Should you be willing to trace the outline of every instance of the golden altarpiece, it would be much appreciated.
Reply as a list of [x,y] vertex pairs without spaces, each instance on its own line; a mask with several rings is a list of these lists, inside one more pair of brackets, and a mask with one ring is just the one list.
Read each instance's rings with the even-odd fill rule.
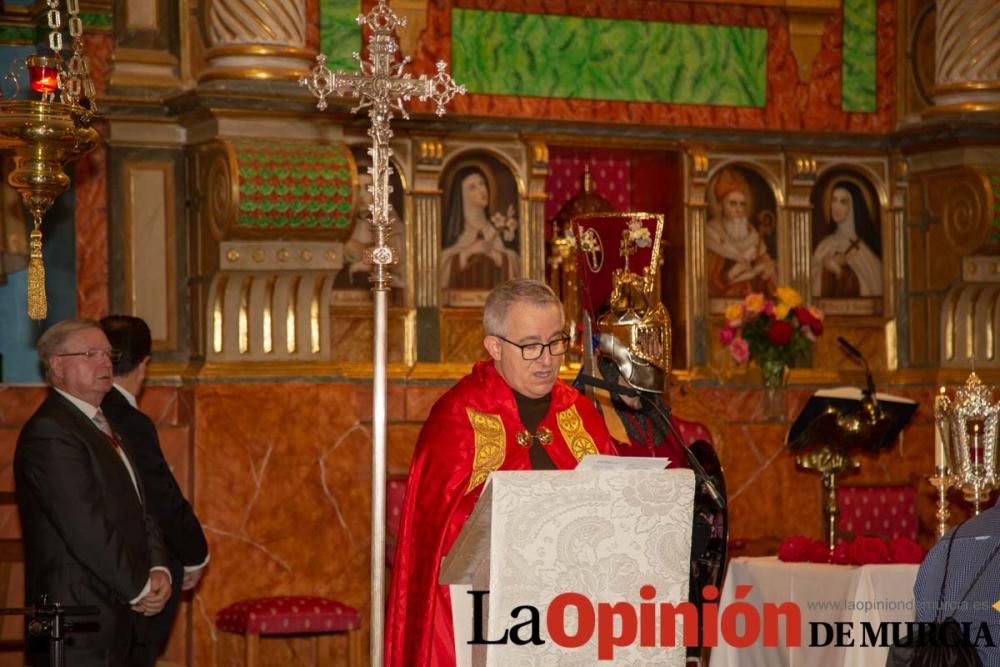
[[[590,170],[595,191],[614,208],[665,214],[667,240],[661,290],[675,325],[672,400],[678,414],[707,424],[726,468],[733,536],[765,547],[794,532],[819,534],[820,492],[815,479],[801,475],[782,443],[789,421],[817,386],[862,383],[863,371],[836,349],[841,334],[865,353],[879,383],[928,405],[939,385],[960,383],[972,365],[987,384],[999,380],[1000,262],[997,209],[1000,190],[1000,57],[978,58],[966,36],[997,30],[981,18],[993,0],[838,0],[771,2],[568,3],[570,16],[546,15],[544,3],[391,1],[411,23],[399,36],[418,74],[444,58],[471,94],[456,100],[444,120],[418,105],[411,121],[394,121],[392,200],[399,251],[389,318],[389,472],[405,473],[420,426],[434,401],[481,356],[480,305],[491,283],[514,274],[549,280],[554,256],[552,222]],[[87,42],[103,111],[103,144],[75,168],[76,302],[80,317],[126,312],[145,318],[154,333],[155,358],[143,405],[156,419],[167,455],[205,525],[212,551],[212,568],[184,611],[167,657],[185,664],[210,665],[218,639],[211,618],[226,604],[258,594],[318,591],[367,612],[370,344],[373,334],[364,273],[360,183],[365,173],[366,124],[350,114],[350,101],[334,99],[324,114],[298,83],[321,50],[347,57],[362,44],[353,16],[374,3],[288,0],[105,0],[83,4],[98,23]],[[778,283],[794,287],[828,316],[811,358],[790,371],[782,416],[764,415],[759,370],[736,365],[718,341],[724,309],[751,278],[720,267],[717,230],[727,228],[720,201],[738,190]],[[873,483],[906,480],[931,473],[933,421],[920,411],[896,448],[863,462],[860,479]],[[851,197],[852,216],[869,258],[863,281],[844,297],[824,254],[837,195]],[[600,53],[570,47],[556,57],[538,35],[557,34],[577,45],[576,23],[605,29],[626,44],[655,43],[662,52],[622,47]],[[716,64],[661,38],[667,28],[717,47],[739,43],[747,62]],[[23,28],[34,23],[40,4],[1,2],[0,24]],[[12,238],[0,270],[16,271],[24,243]],[[931,488],[920,481],[922,518],[933,534]],[[4,388],[4,396],[30,405],[39,388]],[[736,80],[681,76],[714,66]],[[26,48],[31,41],[21,36],[6,46]],[[645,66],[666,74],[644,78]]]

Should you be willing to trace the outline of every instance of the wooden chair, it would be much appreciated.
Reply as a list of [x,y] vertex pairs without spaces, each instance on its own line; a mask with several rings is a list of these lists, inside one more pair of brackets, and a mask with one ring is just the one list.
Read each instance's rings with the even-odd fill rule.
[[[314,638],[315,666],[323,665],[326,657],[330,655],[330,643],[334,634],[344,634],[347,646],[347,667],[361,667],[363,651],[361,636],[361,618],[355,609],[331,599],[309,596],[283,596],[248,599],[232,604],[219,612],[216,618],[216,627],[224,635],[219,637],[220,645],[226,635],[241,637],[243,642],[243,658],[245,667],[259,667],[260,638],[277,636],[308,635]],[[217,651],[216,664],[226,667],[239,663],[231,660],[227,661]]]
[[[0,606],[7,607],[22,607],[23,600],[10,600],[10,582],[16,571],[23,567],[24,559],[23,542],[17,538],[5,538],[0,540]],[[23,653],[25,646],[23,636],[24,619],[20,616],[0,616],[0,635],[5,634],[1,631],[13,623],[18,629],[18,639],[0,639],[0,655],[7,655],[13,653]],[[15,493],[10,491],[0,492],[0,508],[11,508],[16,514],[17,506]]]

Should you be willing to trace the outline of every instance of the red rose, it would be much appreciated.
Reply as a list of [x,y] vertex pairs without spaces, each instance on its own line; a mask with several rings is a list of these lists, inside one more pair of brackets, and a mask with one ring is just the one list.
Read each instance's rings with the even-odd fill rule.
[[807,550],[807,561],[815,563],[830,563],[831,553],[825,542],[818,540],[812,540]]
[[799,535],[788,537],[780,546],[778,552],[779,559],[786,562],[802,562],[806,561],[810,546],[813,541],[810,537]]
[[888,563],[890,558],[889,548],[882,539],[875,537],[859,537],[854,540],[850,547],[850,551],[853,561],[859,565],[876,564],[881,564]]
[[792,309],[792,312],[801,326],[809,329],[814,336],[820,336],[823,332],[823,321],[815,315],[807,308],[800,306]]
[[925,556],[925,551],[919,544],[907,538],[895,538],[889,542],[890,559],[892,563],[914,564],[920,564]]
[[833,564],[844,565],[851,565],[855,564],[852,557],[851,550],[852,543],[844,540],[841,540],[837,542],[831,555],[831,561]]
[[773,345],[783,346],[787,345],[791,339],[794,332],[794,328],[792,324],[785,320],[775,320],[771,322],[768,331],[768,339]]

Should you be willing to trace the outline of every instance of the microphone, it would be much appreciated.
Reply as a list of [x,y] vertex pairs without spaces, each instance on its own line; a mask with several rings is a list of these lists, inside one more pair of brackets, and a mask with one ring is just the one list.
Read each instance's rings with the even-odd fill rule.
[[867,363],[865,362],[864,355],[854,346],[842,336],[838,336],[837,341],[845,351],[855,358],[864,362],[867,368]]
[[879,411],[876,396],[874,379],[867,361],[865,357],[858,348],[853,345],[843,337],[838,336],[837,341],[841,348],[851,356],[862,363],[865,368],[867,389],[865,391],[865,398],[869,403],[874,416],[877,416]]

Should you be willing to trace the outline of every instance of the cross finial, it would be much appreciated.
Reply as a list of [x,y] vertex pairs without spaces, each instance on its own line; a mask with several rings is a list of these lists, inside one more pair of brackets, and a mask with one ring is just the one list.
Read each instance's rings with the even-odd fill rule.
[[374,232],[375,247],[367,255],[373,263],[372,283],[376,289],[388,288],[391,280],[387,267],[399,261],[387,242],[391,227],[388,196],[391,189],[388,180],[391,170],[389,159],[392,153],[389,143],[392,137],[390,122],[397,111],[404,119],[409,117],[404,105],[414,97],[422,101],[433,100],[438,117],[444,114],[446,104],[457,95],[466,93],[465,87],[457,84],[447,72],[447,64],[438,61],[436,74],[429,78],[424,74],[415,80],[404,70],[410,58],[397,59],[398,46],[393,31],[406,25],[406,17],[398,17],[384,0],[380,1],[368,14],[356,17],[358,25],[369,28],[368,59],[364,61],[358,53],[353,54],[361,72],[352,74],[331,71],[326,65],[326,56],[318,55],[316,65],[308,75],[299,80],[300,85],[305,86],[318,98],[317,108],[323,110],[327,107],[326,97],[336,95],[358,98],[352,114],[367,108],[371,123],[368,135],[373,139],[372,154],[371,219]]

